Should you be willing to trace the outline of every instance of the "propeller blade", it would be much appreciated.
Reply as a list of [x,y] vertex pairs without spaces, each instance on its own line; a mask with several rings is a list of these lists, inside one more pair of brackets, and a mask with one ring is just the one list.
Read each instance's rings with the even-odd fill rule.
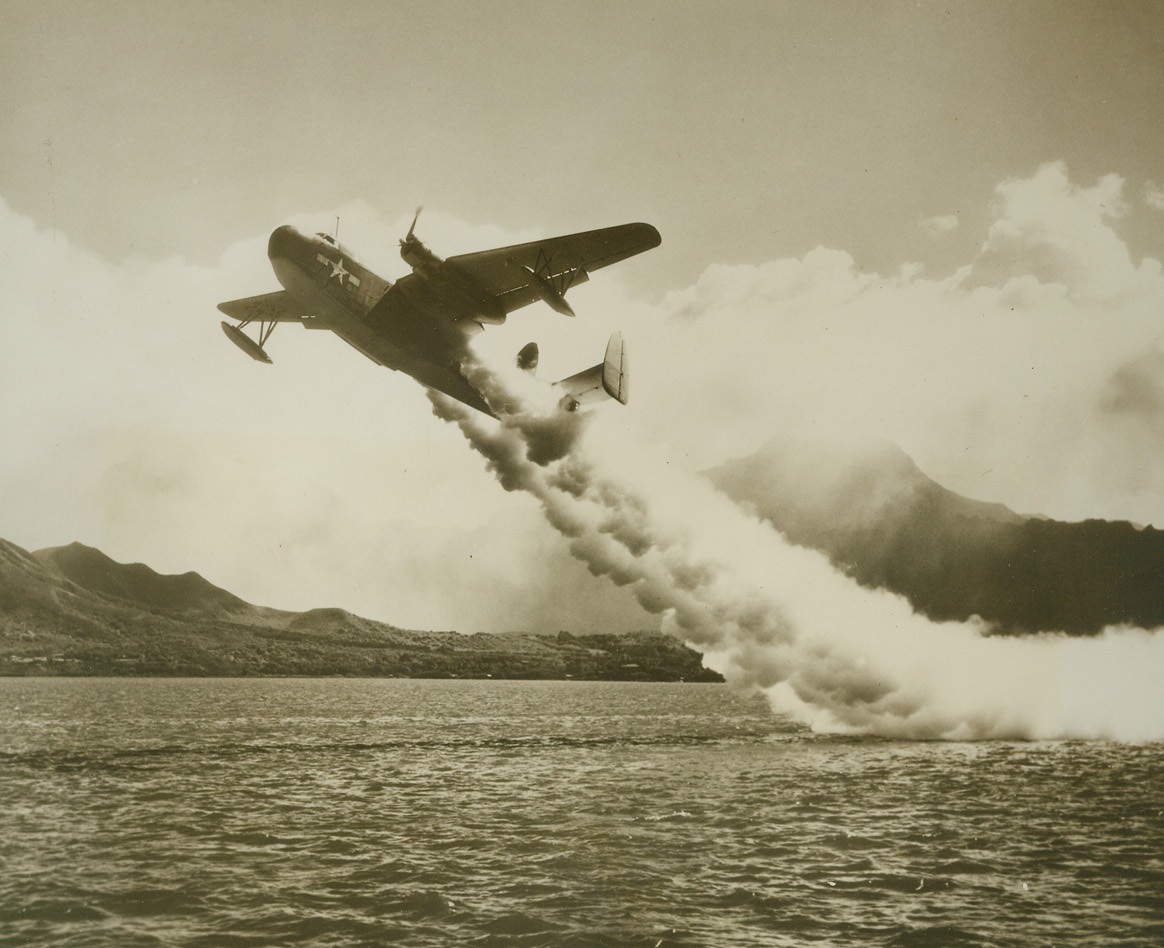
[[418,206],[414,218],[406,236],[405,240],[411,240],[413,236],[414,231],[417,221],[424,206]]

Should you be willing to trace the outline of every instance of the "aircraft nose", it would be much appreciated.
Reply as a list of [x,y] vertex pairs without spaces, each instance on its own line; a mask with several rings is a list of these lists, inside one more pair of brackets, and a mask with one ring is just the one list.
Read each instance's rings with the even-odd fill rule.
[[294,247],[302,244],[304,240],[304,234],[292,225],[284,225],[275,229],[270,236],[268,247],[268,258],[290,258]]

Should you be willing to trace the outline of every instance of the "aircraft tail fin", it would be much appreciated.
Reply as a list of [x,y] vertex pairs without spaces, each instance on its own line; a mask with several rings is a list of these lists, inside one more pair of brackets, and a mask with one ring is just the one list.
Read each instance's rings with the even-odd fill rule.
[[580,407],[611,398],[625,405],[629,396],[629,362],[621,333],[615,332],[610,337],[603,362],[554,384],[565,391],[563,406],[572,411]]

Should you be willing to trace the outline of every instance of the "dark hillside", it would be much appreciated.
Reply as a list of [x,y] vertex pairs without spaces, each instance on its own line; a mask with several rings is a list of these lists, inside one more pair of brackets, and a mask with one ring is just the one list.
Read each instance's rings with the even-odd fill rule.
[[142,564],[119,564],[100,551],[79,543],[42,550],[33,555],[82,588],[101,595],[125,600],[148,608],[172,611],[212,611],[245,612],[251,608],[248,603],[207,581],[195,572],[189,572],[179,575],[163,575]]
[[836,565],[864,585],[885,588],[907,596],[917,610],[936,620],[961,620],[977,614],[1005,634],[1054,629],[1075,634],[1096,634],[1109,625],[1128,624],[1149,628],[1164,625],[1164,531],[1108,521],[1064,522],[1021,516],[1003,506],[972,500],[949,491],[925,476],[908,456],[894,445],[880,444],[857,452],[810,442],[781,439],[770,442],[753,455],[727,463],[708,474],[719,489],[754,510],[796,544],[823,550]]
[[700,655],[669,636],[654,634],[592,636],[508,634],[494,635],[409,631],[330,607],[295,613],[253,606],[193,573],[165,576],[141,564],[119,564],[97,550],[78,544],[31,553],[0,539],[0,675],[328,676],[522,678],[687,681],[719,681],[720,676],[703,668]]

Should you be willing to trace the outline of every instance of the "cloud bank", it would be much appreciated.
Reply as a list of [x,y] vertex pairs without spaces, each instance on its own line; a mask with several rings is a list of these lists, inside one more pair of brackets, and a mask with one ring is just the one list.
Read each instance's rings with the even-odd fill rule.
[[[0,276],[5,282],[5,333],[0,364],[8,396],[0,412],[0,534],[31,549],[82,540],[123,561],[143,561],[166,573],[194,569],[251,601],[295,610],[333,604],[406,627],[476,630],[596,631],[651,625],[629,597],[612,596],[556,543],[530,504],[506,496],[486,476],[455,433],[435,424],[419,384],[375,366],[329,335],[281,326],[268,346],[277,364],[259,367],[221,339],[216,302],[278,288],[267,262],[265,235],[231,246],[211,268],[176,259],[113,263],[71,245],[65,236],[38,227],[0,202]],[[362,203],[340,209],[342,235],[373,267],[395,278],[404,268],[394,250],[412,215],[389,221]],[[527,239],[535,235],[470,226],[434,211],[421,219],[424,235],[446,254]],[[332,230],[333,214],[294,218],[304,228]]]
[[757,266],[714,264],[689,288],[670,294],[651,312],[635,314],[636,412],[651,440],[666,441],[696,468],[751,452],[762,434],[792,433],[834,439],[883,437],[901,444],[930,476],[959,493],[1066,520],[1098,517],[1164,525],[1164,453],[1161,448],[1160,364],[1164,347],[1164,280],[1158,260],[1133,261],[1115,229],[1128,209],[1118,176],[1108,175],[1089,188],[1073,184],[1062,164],[1043,165],[1032,177],[999,184],[993,222],[976,258],[946,277],[930,277],[908,264],[893,276],[862,272],[844,251],[818,248],[801,259],[779,260]]
[[[143,560],[164,571],[196,570],[253,601],[297,609],[330,603],[404,626],[477,629],[635,628],[657,621],[638,604],[644,596],[593,578],[545,527],[535,501],[500,489],[452,428],[435,423],[419,385],[375,366],[330,337],[283,326],[270,346],[277,365],[256,366],[219,338],[217,301],[274,289],[262,234],[227,249],[213,266],[199,267],[178,258],[111,263],[0,205],[0,277],[5,281],[5,340],[0,363],[10,393],[0,417],[0,533],[28,548],[82,540],[124,560]],[[654,503],[666,488],[659,471],[696,471],[750,452],[776,433],[888,439],[901,444],[931,477],[960,493],[1067,520],[1105,516],[1164,526],[1164,281],[1158,261],[1131,259],[1118,227],[1136,212],[1116,175],[1079,185],[1059,163],[998,186],[991,225],[975,258],[950,275],[932,276],[907,261],[893,275],[864,272],[845,251],[825,248],[755,266],[714,263],[690,286],[651,302],[631,297],[614,267],[571,294],[579,319],[566,321],[537,305],[477,339],[483,363],[504,367],[530,338],[542,343],[542,374],[557,379],[595,362],[614,327],[627,336],[635,373],[633,402],[594,412],[587,441]],[[341,207],[341,239],[389,279],[402,274],[394,242],[408,227],[411,208],[390,219],[365,204]],[[419,227],[425,240],[444,255],[532,238],[426,211]],[[304,228],[332,230],[333,213],[293,219]],[[642,547],[621,521],[612,528],[633,550]]]

